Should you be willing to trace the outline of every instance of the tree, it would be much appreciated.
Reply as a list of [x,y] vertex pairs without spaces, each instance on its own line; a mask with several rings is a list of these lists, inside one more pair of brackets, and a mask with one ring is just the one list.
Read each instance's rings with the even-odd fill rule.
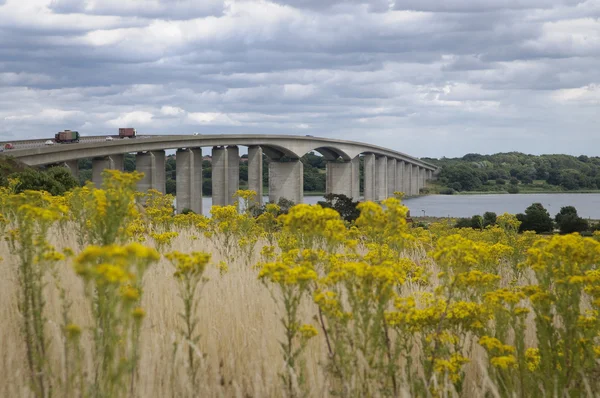
[[350,198],[345,195],[341,194],[326,194],[324,197],[326,201],[320,201],[317,203],[323,207],[335,209],[345,221],[352,222],[356,220],[360,216],[360,212],[357,208],[359,202],[355,202]]
[[172,179],[167,179],[166,182],[166,194],[176,195],[176,181]]
[[21,172],[12,174],[10,178],[15,178],[19,180],[19,183],[16,188],[18,193],[28,190],[45,191],[53,195],[63,195],[67,190],[64,185],[47,173],[32,169],[28,169]]
[[577,211],[574,206],[566,206],[561,208],[560,212],[555,216],[555,220],[561,234],[565,234],[570,233],[587,231],[589,229],[589,225],[588,221],[578,216]]
[[[553,222],[548,212],[541,203],[534,203],[526,209],[525,214],[517,215],[517,217],[522,223],[520,227],[520,231],[534,231],[537,233],[553,232]],[[521,220],[518,216],[523,216]]]
[[80,185],[78,179],[74,177],[70,170],[65,167],[53,167],[46,171],[46,172],[50,177],[60,183],[64,187],[65,191],[67,191],[77,187]]
[[485,212],[483,215],[483,226],[484,228],[488,226],[495,225],[496,223],[497,217],[496,213],[492,212]]
[[471,219],[471,227],[474,229],[483,229],[484,225],[484,221],[482,216],[478,215],[474,215]]

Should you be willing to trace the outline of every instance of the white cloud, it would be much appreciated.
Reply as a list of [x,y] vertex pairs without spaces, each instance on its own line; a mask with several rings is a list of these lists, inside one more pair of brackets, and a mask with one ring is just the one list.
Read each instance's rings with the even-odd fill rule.
[[122,113],[116,118],[109,120],[107,124],[114,127],[129,127],[139,125],[146,125],[152,122],[154,116],[152,113],[143,111],[133,111],[135,112]]
[[177,116],[185,114],[185,110],[182,109],[178,107],[170,106],[166,106],[166,105],[161,107],[161,114],[165,115],[166,116]]

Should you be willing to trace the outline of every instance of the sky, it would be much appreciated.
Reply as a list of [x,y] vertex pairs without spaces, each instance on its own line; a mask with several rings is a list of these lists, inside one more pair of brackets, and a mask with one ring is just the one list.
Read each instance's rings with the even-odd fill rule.
[[600,156],[600,0],[272,0],[0,0],[0,141],[51,137],[62,129],[78,130],[84,135],[116,134],[118,127],[135,127],[141,134],[208,134],[249,133],[308,135],[368,142],[419,157],[457,157],[467,153],[526,152]]

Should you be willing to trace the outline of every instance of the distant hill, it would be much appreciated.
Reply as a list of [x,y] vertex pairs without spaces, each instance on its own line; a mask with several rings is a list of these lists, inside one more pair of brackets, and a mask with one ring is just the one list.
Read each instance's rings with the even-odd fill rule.
[[571,191],[594,190],[600,189],[600,157],[576,156],[558,154],[548,155],[532,155],[516,152],[485,155],[471,153],[459,158],[444,158],[440,159],[428,158],[421,159],[441,167],[438,177],[438,184],[441,192],[445,189],[447,194],[453,191],[481,191],[485,192],[496,191],[516,192],[531,191]]

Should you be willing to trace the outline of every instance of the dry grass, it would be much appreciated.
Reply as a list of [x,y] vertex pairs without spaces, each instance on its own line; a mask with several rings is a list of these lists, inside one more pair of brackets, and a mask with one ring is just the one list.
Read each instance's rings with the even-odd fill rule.
[[[282,371],[283,362],[278,341],[283,338],[283,329],[279,321],[278,310],[267,288],[257,280],[257,271],[244,265],[242,260],[229,264],[229,272],[222,277],[214,266],[207,272],[210,282],[205,285],[198,310],[201,339],[197,355],[203,357],[201,391],[190,391],[185,365],[183,343],[177,336],[177,330],[181,326],[178,314],[182,308],[173,274],[173,267],[167,260],[163,259],[145,274],[143,305],[147,313],[141,337],[142,353],[136,395],[140,397],[176,397],[187,396],[210,397],[278,397],[286,395],[277,373]],[[17,305],[16,260],[10,256],[5,242],[0,242],[0,251],[4,258],[0,263],[0,360],[0,397],[30,397],[24,347],[19,329],[20,321]],[[328,397],[328,384],[323,367],[326,357],[324,341],[316,337],[311,342],[306,353],[307,381],[310,397]],[[91,324],[89,303],[84,296],[82,283],[69,266],[63,264],[59,272],[60,283],[65,287],[74,303],[71,312],[72,319],[85,328]],[[59,372],[64,368],[60,339],[60,302],[53,280],[46,286],[48,301],[47,313],[49,338],[52,342],[52,368]],[[493,386],[487,385],[484,367],[486,353],[479,346],[469,354],[473,361],[467,368],[467,377],[463,396],[481,396],[485,389],[493,391]],[[194,241],[186,231],[173,241],[171,249],[186,252],[194,250],[212,252],[214,265],[221,260],[211,243],[202,237]],[[54,243],[59,249],[77,246],[74,234],[67,236],[55,236]],[[85,332],[83,342],[88,370],[92,368],[90,331]],[[314,314],[315,307],[306,301],[303,319],[309,321]],[[421,287],[406,286],[405,293],[410,294]]]
[[[198,310],[201,340],[197,353],[204,355],[201,391],[188,391],[183,348],[177,336],[181,306],[171,264],[163,259],[145,274],[143,304],[147,313],[141,338],[142,351],[137,395],[141,397],[195,396],[210,397],[253,397],[282,396],[281,384],[277,374],[282,370],[283,363],[277,342],[282,336],[277,310],[268,290],[257,279],[257,271],[241,265],[241,261],[229,265],[229,272],[222,277],[214,267],[207,274],[211,281],[205,285]],[[10,256],[5,242],[0,242],[0,251],[4,258],[0,265],[0,356],[0,397],[29,396],[27,367],[23,343],[19,333],[20,318],[17,302],[16,260]],[[84,327],[91,324],[89,303],[84,297],[82,283],[69,266],[64,266],[59,270],[60,281],[67,289],[74,304],[71,311],[73,320]],[[51,280],[47,287],[48,305],[47,309],[49,338],[52,342],[53,369],[64,369],[60,340],[60,300]],[[316,340],[307,350],[308,380],[312,396],[327,396],[326,383],[318,365],[323,355]],[[190,235],[184,232],[173,243],[171,249],[187,252],[192,250],[213,252],[213,264],[221,260],[211,243],[203,238],[192,240]],[[63,236],[53,242],[59,249],[63,246],[76,247],[75,236]],[[89,338],[84,342],[89,366],[90,364]],[[174,342],[180,343],[174,354]]]

